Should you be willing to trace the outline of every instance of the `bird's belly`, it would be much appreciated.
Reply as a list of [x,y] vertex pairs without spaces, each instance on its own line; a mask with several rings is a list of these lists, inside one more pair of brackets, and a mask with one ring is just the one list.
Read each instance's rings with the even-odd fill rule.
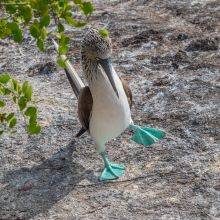
[[120,135],[129,125],[131,119],[130,110],[127,100],[124,96],[123,99],[117,100],[117,97],[113,99],[111,95],[111,97],[105,96],[103,99],[98,102],[95,102],[93,105],[92,115],[90,121],[90,133],[93,138],[96,142],[97,144],[101,145],[110,140]]
[[129,126],[131,119],[130,106],[129,108],[128,100],[123,87],[121,81],[116,73],[113,68],[113,76],[115,84],[118,94],[117,96],[107,78],[104,74],[98,74],[97,79],[92,82],[94,83],[90,86],[93,99],[93,104],[91,116],[89,126],[90,134],[95,141],[97,145],[104,145],[108,141],[118,136]]

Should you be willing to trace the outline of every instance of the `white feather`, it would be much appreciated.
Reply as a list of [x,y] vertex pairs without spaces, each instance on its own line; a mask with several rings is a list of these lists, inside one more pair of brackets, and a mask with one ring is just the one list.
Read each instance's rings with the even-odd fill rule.
[[96,142],[99,148],[103,148],[105,143],[110,140],[120,135],[129,125],[131,121],[131,116],[130,109],[127,97],[123,88],[121,81],[116,73],[113,68],[113,77],[119,96],[118,98],[105,74],[101,69],[102,73],[97,73],[97,79],[93,80],[89,86],[93,97],[93,105],[91,117],[90,122],[90,133],[93,138]]

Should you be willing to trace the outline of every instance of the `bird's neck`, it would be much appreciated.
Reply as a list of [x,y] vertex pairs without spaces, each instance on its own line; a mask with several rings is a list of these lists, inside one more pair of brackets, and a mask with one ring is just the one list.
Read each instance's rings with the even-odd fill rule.
[[[99,100],[105,98],[106,98],[109,96],[115,98],[117,97],[106,75],[104,74],[103,73],[97,64],[93,62],[86,62],[86,66],[83,65],[83,67],[84,73],[88,83],[88,85],[92,94],[94,102],[95,100]],[[113,69],[113,79],[115,82],[116,87],[118,91],[120,91],[122,86],[121,83],[121,82],[116,72]]]
[[87,82],[89,86],[90,88],[90,86],[97,77],[98,63],[92,60],[87,58],[86,56],[82,55],[82,64],[83,72],[87,81]]

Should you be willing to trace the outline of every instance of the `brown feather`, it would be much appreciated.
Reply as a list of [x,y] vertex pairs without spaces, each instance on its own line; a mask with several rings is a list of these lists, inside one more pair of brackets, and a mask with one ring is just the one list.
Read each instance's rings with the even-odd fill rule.
[[127,97],[128,98],[128,102],[131,109],[132,106],[132,93],[130,88],[126,80],[121,77],[120,78],[120,79],[122,83],[124,89]]
[[93,103],[92,95],[91,94],[90,90],[88,86],[87,86],[83,88],[82,88],[79,95],[78,104],[78,115],[80,122],[82,126],[81,130],[80,130],[76,136],[78,137],[82,135],[84,133],[89,130],[89,125],[90,119]]
[[75,136],[76,137],[78,138],[82,135],[88,130],[82,127]]

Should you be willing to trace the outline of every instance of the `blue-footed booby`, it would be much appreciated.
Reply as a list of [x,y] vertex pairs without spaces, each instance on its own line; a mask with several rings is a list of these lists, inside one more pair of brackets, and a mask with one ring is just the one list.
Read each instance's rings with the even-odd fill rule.
[[[103,159],[104,165],[104,169],[99,178],[101,180],[111,180],[116,179],[123,175],[126,167],[122,164],[117,164],[110,161],[107,153],[105,150],[105,144],[112,139],[116,138],[128,128],[133,130],[134,134],[131,139],[136,142],[145,146],[152,144],[165,136],[164,132],[155,128],[143,127],[134,124],[131,115],[132,94],[128,85],[116,72],[111,62],[111,43],[108,37],[102,37],[97,30],[89,29],[82,40],[81,49],[82,69],[88,84],[85,86],[70,63],[65,56],[61,56],[66,63],[65,71],[75,94],[78,99],[78,116],[82,127],[76,136],[79,137],[86,131],[90,134],[95,143],[97,150]],[[57,48],[57,44],[54,41],[54,43]]]

